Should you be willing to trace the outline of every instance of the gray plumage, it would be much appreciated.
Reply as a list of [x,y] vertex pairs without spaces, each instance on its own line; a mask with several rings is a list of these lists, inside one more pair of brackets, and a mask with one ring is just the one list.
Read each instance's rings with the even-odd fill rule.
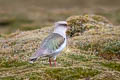
[[35,55],[34,53],[30,59],[30,63],[32,63],[39,57],[50,57],[48,58],[56,57],[56,55],[62,51],[66,45],[66,32],[65,34],[66,30],[65,21],[64,23],[62,22],[57,22],[55,28],[54,32],[47,37],[43,40],[40,47],[35,53]]
[[45,56],[52,57],[54,55],[54,51],[55,51],[64,43],[65,39],[65,38],[61,36],[61,35],[56,33],[52,33],[52,34],[48,36],[48,37],[43,40],[43,42],[42,42],[40,47],[37,51],[31,58],[36,58],[40,56]]

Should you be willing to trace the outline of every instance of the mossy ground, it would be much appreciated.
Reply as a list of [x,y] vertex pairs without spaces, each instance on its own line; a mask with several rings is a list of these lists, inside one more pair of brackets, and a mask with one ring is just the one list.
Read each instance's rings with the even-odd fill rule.
[[[36,62],[33,64],[29,64],[28,62],[31,55],[39,46],[39,45],[45,36],[46,37],[52,30],[51,26],[55,22],[60,20],[64,20],[70,16],[77,15],[88,13],[92,14],[90,13],[101,15],[106,17],[116,24],[120,24],[120,12],[119,1],[114,1],[119,4],[112,5],[114,4],[112,0],[104,0],[104,5],[102,0],[92,0],[89,5],[87,0],[54,0],[50,2],[51,1],[45,0],[28,0],[17,0],[19,1],[13,0],[1,0],[0,3],[0,80],[58,80],[74,80],[78,79],[83,80],[120,80],[120,56],[115,54],[119,54],[120,41],[120,26],[113,26],[112,28],[108,29],[104,26],[100,30],[96,29],[94,29],[96,24],[100,26],[104,23],[109,24],[108,22],[104,21],[104,18],[97,17],[96,16],[92,22],[88,20],[88,22],[84,20],[81,21],[85,22],[84,21],[90,24],[85,23],[87,27],[91,30],[85,29],[81,29],[84,30],[88,30],[86,31],[82,31],[85,33],[83,33],[78,36],[72,37],[68,42],[68,46],[57,58],[57,67],[49,67],[48,60],[47,58],[41,58]],[[80,3],[85,3],[85,5],[80,5]],[[98,21],[100,23],[99,24],[95,22]],[[87,16],[86,15],[87,20],[89,17]],[[96,23],[94,25],[93,22],[94,22]]]
[[[85,80],[86,79],[95,80],[99,79],[97,80],[109,79],[109,76],[111,76],[111,80],[116,79],[116,80],[120,79],[120,73],[119,67],[120,65],[119,60],[113,61],[109,61],[95,55],[91,54],[86,54],[85,52],[78,49],[73,49],[69,47],[67,47],[57,58],[57,67],[54,67],[54,63],[52,63],[53,65],[53,67],[50,67],[47,58],[41,58],[33,64],[28,63],[28,60],[22,60],[19,58],[14,58],[13,56],[9,58],[6,56],[1,56],[0,65],[0,80],[36,80],[72,80],[81,79]],[[115,75],[116,73],[117,75],[117,76]],[[20,54],[19,52],[18,55]],[[12,53],[11,55],[13,55]],[[27,58],[26,56],[25,58]]]
[[[99,57],[93,56],[77,53],[69,53],[63,52],[57,59],[57,67],[54,67],[54,64],[53,67],[49,67],[48,60],[49,59],[39,59],[36,63],[32,64],[29,64],[29,63],[25,61],[22,61],[18,60],[20,61],[12,60],[13,61],[7,60],[9,61],[2,60],[0,64],[0,75],[1,75],[0,79],[5,80],[12,80],[10,79],[17,80],[15,79],[22,80],[27,79],[34,80],[38,79],[55,80],[53,79],[62,80],[66,80],[70,79],[71,80],[76,79],[80,79],[91,78],[95,76],[95,75],[99,75],[101,72],[101,71],[95,68],[91,68],[92,64],[94,64],[94,61],[91,61],[98,58]],[[93,59],[91,60],[88,59]],[[75,56],[72,56],[73,55]]]
[[[52,32],[53,29],[51,27],[46,27],[39,29],[28,31],[17,31],[14,33],[7,35],[2,35],[0,38],[0,80],[75,80],[80,79],[85,80],[119,80],[120,78],[120,61],[119,56],[113,56],[113,54],[119,54],[119,37],[117,36],[120,36],[119,31],[120,27],[118,26],[113,27],[109,29],[103,28],[106,30],[100,30],[96,33],[96,29],[91,29],[86,31],[81,35],[72,37],[68,39],[68,44],[66,48],[57,58],[57,67],[54,67],[54,62],[51,68],[48,62],[48,58],[41,58],[37,60],[33,65],[28,62],[30,57],[35,51],[39,46],[41,42],[48,34]],[[105,58],[109,56],[111,57],[108,59]]]

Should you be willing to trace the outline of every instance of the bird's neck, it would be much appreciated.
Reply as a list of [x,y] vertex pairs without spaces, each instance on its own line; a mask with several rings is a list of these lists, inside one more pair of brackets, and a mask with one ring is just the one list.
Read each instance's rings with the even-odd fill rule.
[[57,33],[64,37],[65,39],[66,37],[66,29],[64,29],[60,27],[61,28],[56,28],[53,32],[53,33]]

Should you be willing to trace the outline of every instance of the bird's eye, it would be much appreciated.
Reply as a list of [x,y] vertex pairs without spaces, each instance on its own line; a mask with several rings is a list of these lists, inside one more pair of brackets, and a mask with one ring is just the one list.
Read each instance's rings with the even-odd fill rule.
[[61,26],[67,26],[67,24],[58,24]]

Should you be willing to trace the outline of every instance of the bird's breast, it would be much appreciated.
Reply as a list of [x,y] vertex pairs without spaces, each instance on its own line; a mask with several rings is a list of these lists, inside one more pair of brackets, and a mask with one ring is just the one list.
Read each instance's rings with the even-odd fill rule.
[[66,42],[67,44],[66,39],[65,37],[65,40],[63,44],[53,53],[58,54],[66,47]]

